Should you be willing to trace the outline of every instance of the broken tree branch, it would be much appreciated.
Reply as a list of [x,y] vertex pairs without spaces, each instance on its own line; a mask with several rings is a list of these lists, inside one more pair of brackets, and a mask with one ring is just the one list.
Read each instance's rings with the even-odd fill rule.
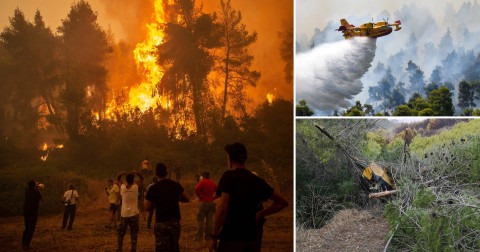
[[395,194],[400,190],[392,190],[390,191],[386,191],[377,193],[373,193],[369,194],[369,198],[378,198],[387,196]]

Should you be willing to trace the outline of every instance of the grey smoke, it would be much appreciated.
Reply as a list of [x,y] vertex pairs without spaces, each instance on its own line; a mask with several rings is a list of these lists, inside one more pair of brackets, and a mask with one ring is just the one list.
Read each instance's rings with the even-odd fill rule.
[[350,100],[362,91],[363,85],[360,79],[368,71],[375,56],[376,44],[376,39],[364,38],[349,39],[331,43],[322,44],[308,51],[296,54],[295,64],[296,84],[296,101],[306,100],[308,106],[313,109],[317,110],[317,114],[327,114],[337,109],[344,108],[351,106]]

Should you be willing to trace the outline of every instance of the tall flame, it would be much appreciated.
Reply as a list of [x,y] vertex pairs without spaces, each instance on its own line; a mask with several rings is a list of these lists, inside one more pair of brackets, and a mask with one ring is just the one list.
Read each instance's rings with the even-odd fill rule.
[[[161,29],[161,24],[165,24],[165,19],[163,7],[163,0],[156,0],[154,4],[155,12],[155,20],[147,25],[147,36],[145,41],[137,44],[133,52],[138,71],[142,71],[143,80],[138,86],[130,88],[128,99],[125,103],[127,109],[131,109],[138,108],[142,113],[149,109],[154,109],[160,106],[166,109],[169,105],[169,101],[160,95],[157,89],[157,85],[160,81],[163,75],[163,69],[161,69],[157,63],[158,59],[158,51],[157,47],[163,42],[164,35]],[[107,106],[105,113],[107,117],[111,117],[114,111],[122,110],[121,104],[117,104],[115,97]]]
[[157,108],[159,105],[166,109],[167,103],[166,99],[160,96],[156,87],[163,75],[163,69],[160,68],[157,63],[158,59],[158,51],[157,47],[163,42],[164,35],[161,29],[160,25],[165,23],[165,20],[163,6],[163,0],[157,0],[154,2],[155,12],[155,21],[146,25],[148,32],[146,40],[144,42],[138,43],[134,51],[134,58],[138,68],[143,70],[145,79],[138,87],[130,89],[129,96],[129,103],[130,107],[138,107],[143,112],[150,108]]

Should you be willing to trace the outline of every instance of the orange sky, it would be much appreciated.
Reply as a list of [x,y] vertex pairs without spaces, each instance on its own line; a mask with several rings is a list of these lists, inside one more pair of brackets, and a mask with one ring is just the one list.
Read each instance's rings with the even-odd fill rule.
[[[280,58],[279,49],[280,41],[277,33],[285,28],[286,23],[293,25],[293,0],[288,0],[231,0],[233,8],[241,11],[243,16],[243,22],[247,25],[247,29],[258,31],[258,41],[250,47],[255,57],[254,68],[260,70],[262,76],[256,88],[248,93],[255,101],[260,102],[264,100],[268,92],[274,93],[278,97],[282,97],[289,100],[293,100],[293,84],[286,82],[284,72],[284,61]],[[153,0],[93,0],[88,1],[98,14],[98,21],[106,30],[109,26],[117,39],[125,39],[130,43],[135,44],[143,40],[145,31],[144,25],[150,18]],[[71,5],[75,1],[57,0],[0,0],[0,27],[4,28],[9,25],[8,17],[12,17],[14,9],[18,6],[25,14],[27,19],[32,20],[36,10],[39,9],[47,25],[51,27],[54,32],[61,22],[67,15]],[[212,1],[208,0],[203,2],[205,12],[210,13],[219,9],[220,4],[219,0]]]

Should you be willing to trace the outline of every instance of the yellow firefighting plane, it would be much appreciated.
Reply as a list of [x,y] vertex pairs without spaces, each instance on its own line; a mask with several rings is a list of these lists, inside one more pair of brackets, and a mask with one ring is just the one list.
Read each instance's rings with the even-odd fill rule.
[[341,31],[346,40],[355,37],[365,37],[376,38],[388,35],[392,32],[392,26],[395,26],[395,32],[401,29],[400,24],[401,26],[401,22],[399,19],[392,24],[388,24],[387,20],[375,23],[365,23],[357,27],[347,22],[345,18],[340,20],[341,26],[335,31]]

